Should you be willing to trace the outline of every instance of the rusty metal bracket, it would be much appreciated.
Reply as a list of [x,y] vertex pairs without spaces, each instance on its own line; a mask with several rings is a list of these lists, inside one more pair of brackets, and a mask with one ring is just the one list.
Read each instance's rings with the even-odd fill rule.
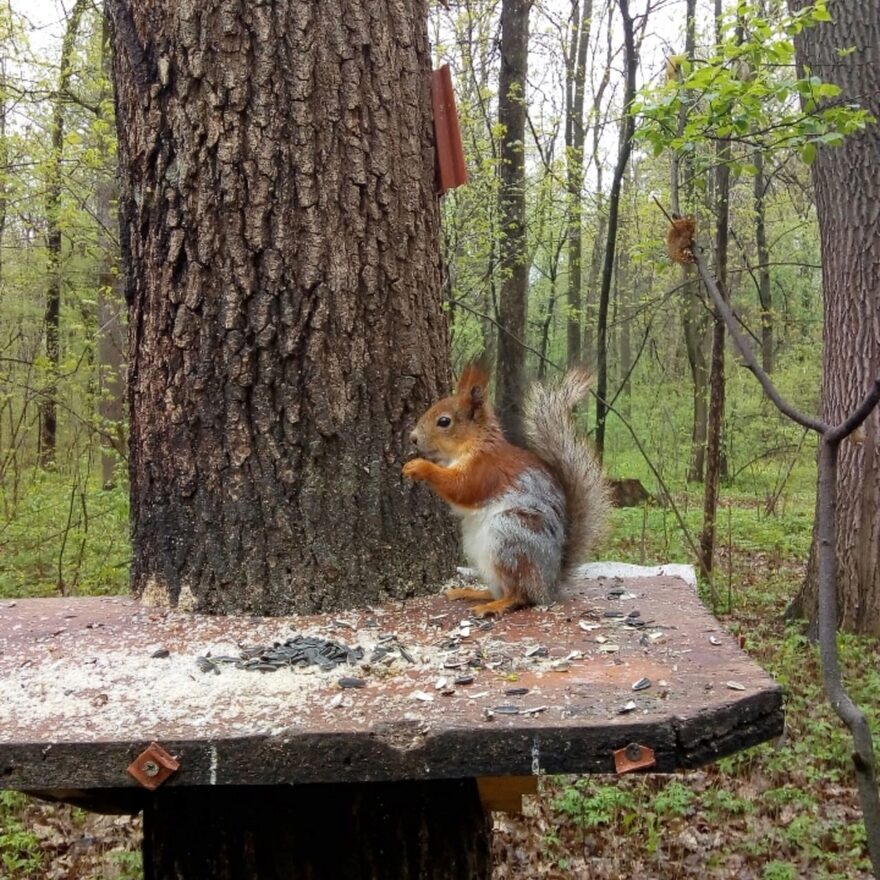
[[652,748],[635,743],[631,743],[625,747],[613,752],[617,774],[622,774],[651,767],[656,764],[655,753]]
[[431,83],[432,104],[434,119],[436,159],[436,187],[439,195],[468,182],[468,176],[449,65],[447,63],[437,70],[433,71]]
[[179,769],[180,765],[179,761],[156,742],[152,742],[127,768],[128,773],[136,779],[141,785],[150,790],[155,790]]

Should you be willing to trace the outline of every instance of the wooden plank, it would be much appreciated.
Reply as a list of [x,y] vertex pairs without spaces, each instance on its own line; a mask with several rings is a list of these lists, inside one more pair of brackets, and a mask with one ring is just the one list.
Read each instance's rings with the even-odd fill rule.
[[[554,607],[519,611],[494,622],[469,621],[466,605],[439,596],[328,617],[273,618],[215,617],[152,610],[123,597],[0,601],[0,787],[28,790],[134,788],[126,768],[154,740],[177,758],[181,767],[162,786],[359,782],[569,773],[614,772],[613,751],[634,742],[653,748],[658,773],[697,766],[781,734],[783,722],[782,691],[705,609],[692,588],[673,577],[582,580]],[[364,648],[361,661],[326,672],[291,668],[263,674],[221,665],[219,674],[198,671],[198,656],[235,653],[241,645],[273,645],[297,632]],[[342,676],[362,678],[365,687],[341,690]],[[632,685],[645,677],[651,686],[633,692]],[[463,674],[473,683],[452,685]]]

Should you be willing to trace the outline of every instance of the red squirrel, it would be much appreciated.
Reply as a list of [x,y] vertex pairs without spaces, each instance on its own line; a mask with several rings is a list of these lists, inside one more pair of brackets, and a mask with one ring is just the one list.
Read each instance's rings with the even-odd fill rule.
[[445,594],[450,598],[482,601],[472,609],[476,615],[498,614],[524,606],[550,602],[557,596],[559,587],[596,544],[603,533],[609,502],[599,462],[575,431],[570,411],[588,393],[591,377],[580,369],[571,370],[557,387],[534,385],[524,406],[526,449],[508,443],[486,395],[489,376],[484,364],[477,362],[465,367],[454,394],[436,403],[422,416],[410,437],[420,456],[407,462],[402,473],[415,481],[425,480],[460,518],[465,555],[487,585],[487,589],[451,589]]
[[694,217],[681,217],[673,213],[670,226],[667,233],[667,246],[670,257],[673,261],[685,264],[694,262],[693,248],[696,229]]

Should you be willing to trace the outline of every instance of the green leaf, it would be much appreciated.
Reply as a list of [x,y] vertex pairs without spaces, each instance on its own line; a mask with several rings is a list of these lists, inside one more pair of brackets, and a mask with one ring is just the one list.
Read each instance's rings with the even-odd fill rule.
[[804,163],[809,166],[812,165],[815,160],[817,153],[817,149],[815,143],[811,142],[807,142],[801,149],[801,158]]

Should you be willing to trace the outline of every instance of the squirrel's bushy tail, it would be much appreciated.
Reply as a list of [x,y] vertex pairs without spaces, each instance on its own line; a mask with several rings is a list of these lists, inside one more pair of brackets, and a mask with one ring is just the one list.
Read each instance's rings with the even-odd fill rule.
[[550,466],[562,482],[568,507],[568,532],[563,556],[562,579],[571,574],[573,568],[581,564],[603,536],[606,526],[609,507],[608,493],[599,462],[585,441],[576,432],[572,410],[588,393],[592,379],[586,371],[576,368],[569,371],[560,383],[553,385],[534,384],[528,395],[524,410],[525,434],[529,448]]

